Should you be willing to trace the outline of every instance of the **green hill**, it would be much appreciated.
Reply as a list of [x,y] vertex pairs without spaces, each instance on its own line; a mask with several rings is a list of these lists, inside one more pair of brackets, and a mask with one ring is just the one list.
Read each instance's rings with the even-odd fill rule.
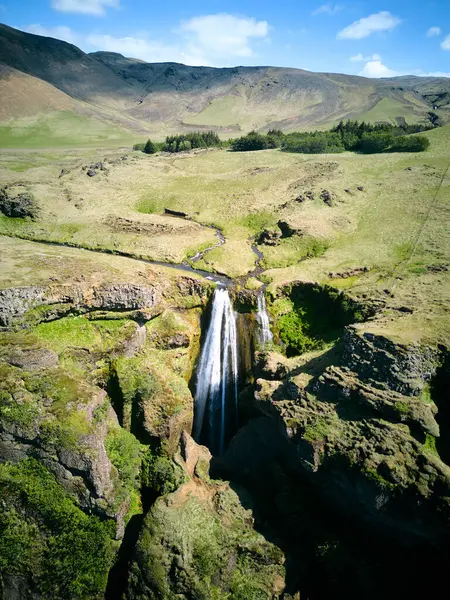
[[85,135],[83,126],[75,128],[72,144],[112,142],[149,135],[161,138],[171,132],[201,128],[213,128],[227,138],[253,129],[263,131],[276,127],[288,131],[327,128],[341,119],[354,118],[395,123],[404,119],[410,123],[427,122],[429,110],[433,110],[445,121],[450,119],[450,79],[405,77],[376,80],[347,75],[309,72],[297,69],[265,66],[224,68],[194,67],[173,63],[148,63],[109,52],[85,53],[71,44],[55,39],[29,34],[0,24],[0,92],[2,99],[0,145],[4,147],[17,146],[28,137],[29,117],[37,119],[43,131],[31,136],[36,142],[51,145],[56,142],[53,138],[45,142],[45,132],[53,127],[56,111],[71,112],[71,122],[76,122],[80,117],[103,122],[99,128],[95,126]]

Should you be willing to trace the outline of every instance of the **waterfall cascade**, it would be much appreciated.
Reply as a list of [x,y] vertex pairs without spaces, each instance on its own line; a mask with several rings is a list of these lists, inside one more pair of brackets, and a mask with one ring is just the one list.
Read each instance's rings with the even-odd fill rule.
[[227,289],[217,288],[214,294],[211,317],[209,326],[200,356],[200,361],[197,373],[197,386],[195,398],[194,438],[199,442],[206,443],[214,454],[223,454],[227,432],[237,427],[238,412],[238,368],[237,335],[236,320]]
[[273,335],[270,329],[270,323],[268,314],[266,306],[266,302],[264,293],[263,291],[257,295],[257,311],[256,318],[260,328],[259,335],[261,344],[264,345],[269,342],[273,340]]

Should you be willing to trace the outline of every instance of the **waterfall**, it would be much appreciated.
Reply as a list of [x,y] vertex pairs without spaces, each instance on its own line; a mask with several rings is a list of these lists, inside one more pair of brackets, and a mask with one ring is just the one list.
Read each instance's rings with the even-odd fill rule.
[[267,312],[265,296],[263,291],[257,295],[257,309],[256,318],[260,329],[259,333],[260,343],[263,345],[273,340],[273,335],[270,329],[270,324],[269,317]]
[[227,290],[223,288],[217,288],[214,295],[210,322],[200,357],[200,361],[197,373],[197,388],[195,397],[194,438],[199,442],[204,440],[215,454],[223,454],[227,433],[231,427],[237,427],[238,376],[237,337],[236,320]]

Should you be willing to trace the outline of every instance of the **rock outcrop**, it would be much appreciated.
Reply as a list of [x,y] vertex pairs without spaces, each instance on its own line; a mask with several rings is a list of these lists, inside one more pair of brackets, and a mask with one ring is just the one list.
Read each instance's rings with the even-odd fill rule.
[[173,283],[160,281],[154,284],[144,285],[129,283],[102,284],[97,286],[78,284],[62,286],[34,286],[0,289],[0,326],[7,327],[24,323],[36,324],[42,320],[53,320],[71,313],[82,313],[96,311],[140,311],[135,315],[142,320],[147,320],[162,311],[166,304],[172,303],[177,295],[183,296],[188,306],[202,305],[206,301],[208,293],[208,284],[186,277],[181,277]]
[[38,214],[38,207],[32,194],[26,186],[20,185],[16,185],[14,186],[6,186],[0,189],[0,210],[5,216],[13,218],[24,218],[28,217],[32,219],[36,218]]
[[223,482],[212,482],[204,473],[210,455],[207,449],[199,447],[187,434],[183,434],[179,461],[190,479],[174,492],[158,499],[145,518],[132,562],[126,599],[131,600],[142,598],[193,598],[206,600],[219,597],[275,599],[281,598],[285,587],[283,553],[254,529],[251,498],[242,488]]

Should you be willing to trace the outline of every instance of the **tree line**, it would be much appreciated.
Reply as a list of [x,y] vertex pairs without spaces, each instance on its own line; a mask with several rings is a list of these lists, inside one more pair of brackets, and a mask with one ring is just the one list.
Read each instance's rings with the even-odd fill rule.
[[300,132],[293,132],[285,135],[279,130],[271,130],[264,134],[252,132],[235,140],[231,143],[231,151],[250,151],[274,148],[279,148],[283,151],[309,154],[332,153],[338,153],[347,150],[370,154],[370,153],[393,152],[419,152],[425,150],[429,147],[429,139],[423,136],[410,135],[435,128],[430,124],[410,125],[406,123],[396,126],[388,124],[373,124],[349,120],[340,123],[328,131]]
[[430,123],[410,125],[405,122],[398,125],[383,123],[374,124],[353,120],[341,121],[328,131],[296,132],[285,134],[280,129],[271,129],[265,134],[253,131],[246,135],[233,140],[221,141],[217,133],[213,131],[200,131],[177,135],[167,136],[164,142],[154,142],[150,139],[145,143],[135,145],[133,149],[142,151],[147,154],[153,154],[159,151],[174,153],[200,148],[219,147],[229,147],[231,151],[240,152],[279,148],[285,152],[303,153],[307,154],[336,153],[347,151],[354,151],[366,154],[389,152],[418,152],[426,150],[430,145],[427,137],[412,135],[438,127],[440,122],[430,117]]

